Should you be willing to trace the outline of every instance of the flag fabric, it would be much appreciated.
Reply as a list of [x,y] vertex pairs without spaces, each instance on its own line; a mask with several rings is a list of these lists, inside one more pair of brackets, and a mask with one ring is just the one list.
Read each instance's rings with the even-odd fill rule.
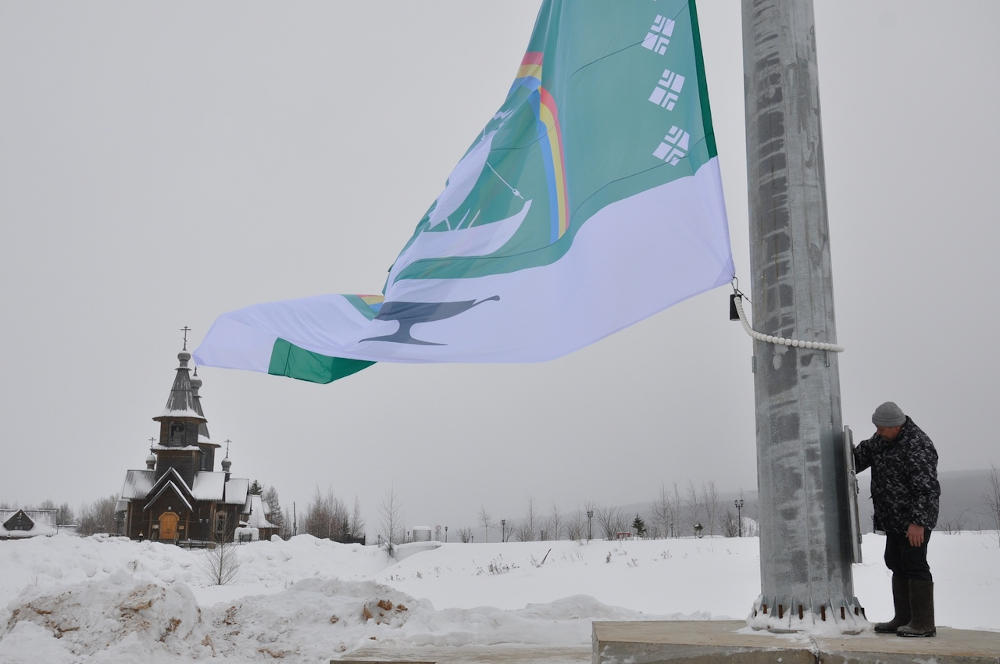
[[734,272],[694,0],[544,0],[525,55],[504,102],[471,145],[392,266],[382,295],[326,295],[249,306],[218,317],[194,355],[201,365],[255,370],[325,383],[379,362],[518,362],[548,360],[583,347],[689,297],[731,281]]

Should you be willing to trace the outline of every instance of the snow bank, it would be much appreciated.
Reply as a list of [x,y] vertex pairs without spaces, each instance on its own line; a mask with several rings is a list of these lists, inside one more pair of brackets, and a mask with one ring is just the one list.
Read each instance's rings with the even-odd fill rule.
[[[759,590],[758,542],[755,538],[465,544],[419,543],[392,559],[377,547],[342,545],[302,535],[289,541],[254,542],[234,548],[241,566],[235,581],[227,586],[211,586],[203,552],[117,538],[60,536],[0,543],[0,661],[5,663],[98,661],[113,664],[140,661],[151,664],[209,659],[225,661],[324,661],[362,651],[398,652],[423,647],[461,652],[470,648],[587,647],[593,620],[745,618]],[[929,553],[935,577],[939,623],[970,629],[1000,629],[1000,609],[992,601],[1000,591],[1000,547],[995,533],[935,534]],[[888,573],[881,564],[882,537],[865,536],[865,564],[855,567],[855,589],[873,620],[891,613]]]

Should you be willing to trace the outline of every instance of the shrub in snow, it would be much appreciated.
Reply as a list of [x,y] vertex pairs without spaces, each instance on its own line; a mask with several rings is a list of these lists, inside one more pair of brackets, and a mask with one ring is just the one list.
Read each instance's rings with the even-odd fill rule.
[[205,558],[205,566],[208,573],[210,582],[214,585],[225,585],[234,580],[239,570],[240,565],[237,553],[237,546],[231,542],[218,542],[213,549],[207,550]]

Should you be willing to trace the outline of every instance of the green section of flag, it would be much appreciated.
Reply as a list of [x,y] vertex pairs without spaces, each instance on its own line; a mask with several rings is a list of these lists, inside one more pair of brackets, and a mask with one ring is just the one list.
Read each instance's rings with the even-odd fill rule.
[[328,383],[355,373],[375,363],[371,361],[349,359],[326,356],[303,349],[283,339],[277,338],[272,349],[268,373],[272,375],[284,376],[315,383]]
[[[538,116],[538,94],[517,84],[480,136],[494,133],[488,163],[465,202],[449,220],[474,227],[511,216],[528,198],[532,207],[520,229],[505,245],[489,255],[424,257],[406,266],[394,279],[455,279],[509,273],[556,262],[570,250],[576,234],[597,211],[611,204],[663,184],[693,176],[706,162],[717,156],[694,0],[662,0],[658,2],[583,2],[579,0],[545,0],[527,50],[543,54],[541,84],[557,105],[565,171],[558,176],[565,181],[570,226],[561,237],[551,234],[553,209],[550,189],[553,181],[544,158],[546,135]],[[689,135],[688,149],[679,164],[669,164],[653,155],[667,133],[677,131]],[[649,100],[652,92],[667,75],[680,75],[685,79],[682,91],[670,109]],[[667,45],[650,47],[645,41],[662,19],[675,22]],[[452,223],[431,227],[425,214],[410,242],[418,235],[455,229]]]
[[700,31],[695,0],[689,0],[688,4],[691,20],[693,44],[697,70],[699,94],[701,104],[703,125],[705,129],[705,144],[710,158],[717,157],[717,149],[709,99]]

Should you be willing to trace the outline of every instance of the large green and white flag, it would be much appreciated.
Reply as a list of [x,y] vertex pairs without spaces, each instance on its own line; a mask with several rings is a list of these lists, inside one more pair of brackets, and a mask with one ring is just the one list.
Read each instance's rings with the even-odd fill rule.
[[250,306],[219,316],[194,356],[203,365],[254,370],[325,383],[377,362],[519,362],[552,359],[584,346],[696,294],[729,282],[734,272],[694,0],[544,0],[523,61],[504,102],[471,145],[392,266],[382,295],[326,295]]

